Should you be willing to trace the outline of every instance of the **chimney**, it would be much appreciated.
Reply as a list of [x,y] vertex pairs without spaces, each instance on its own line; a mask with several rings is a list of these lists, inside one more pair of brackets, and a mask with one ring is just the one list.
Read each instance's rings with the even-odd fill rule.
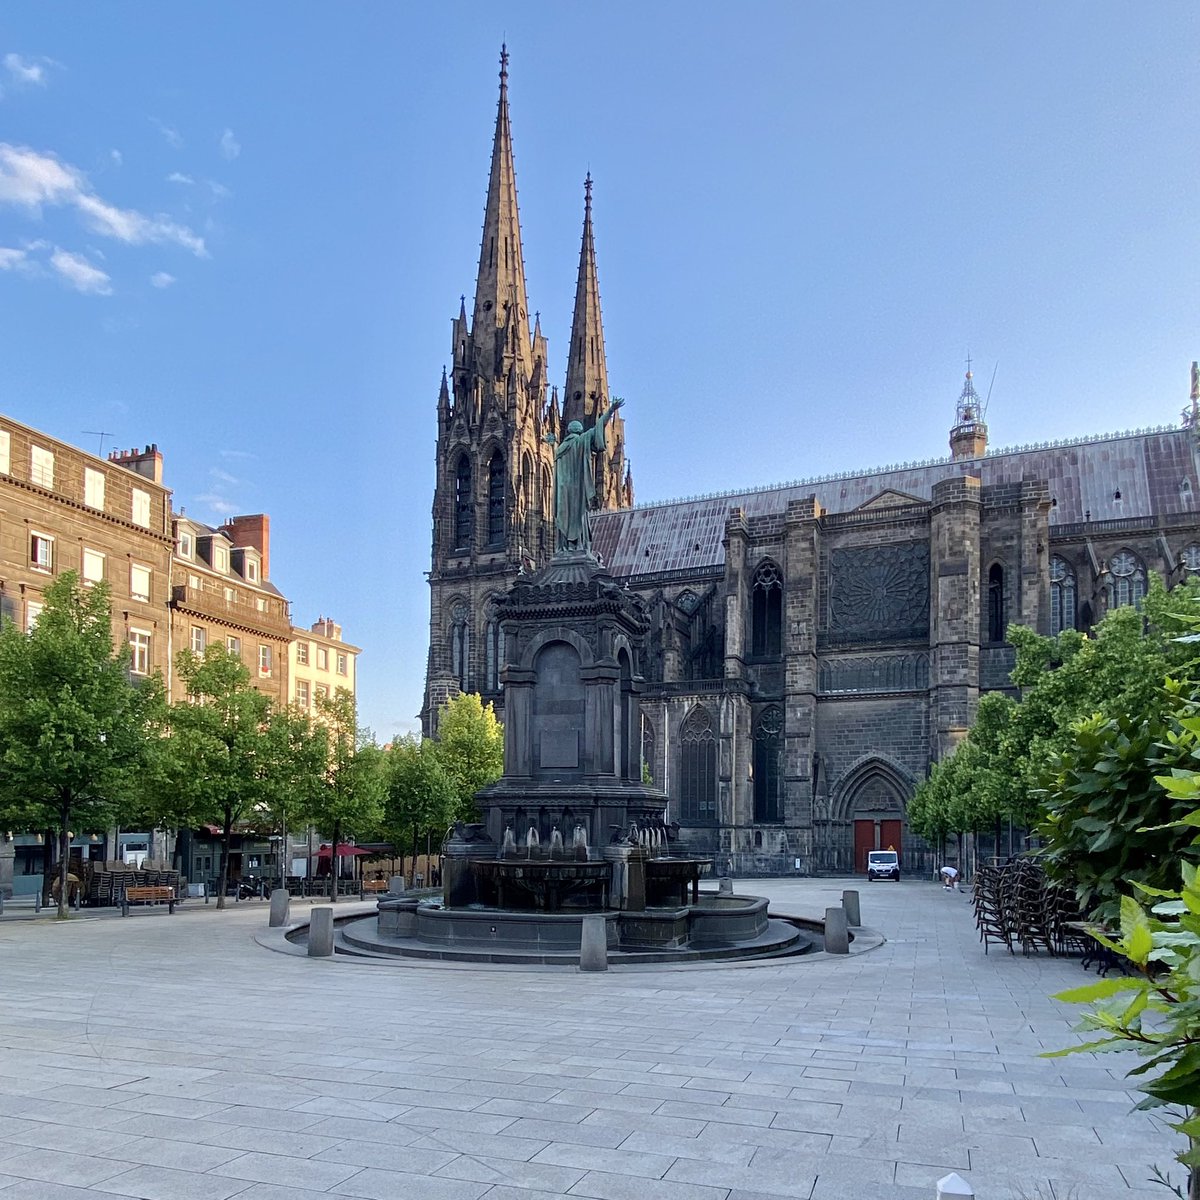
[[163,481],[163,458],[156,445],[152,443],[143,450],[132,449],[123,451],[112,451],[109,456],[109,461],[128,469],[160,485]]
[[321,617],[311,626],[311,631],[332,640],[342,641],[342,627],[334,622],[331,618]]
[[269,558],[269,516],[265,514],[255,514],[231,517],[220,529],[230,540],[235,547],[250,547],[259,551],[262,562],[262,576],[264,580],[270,579]]

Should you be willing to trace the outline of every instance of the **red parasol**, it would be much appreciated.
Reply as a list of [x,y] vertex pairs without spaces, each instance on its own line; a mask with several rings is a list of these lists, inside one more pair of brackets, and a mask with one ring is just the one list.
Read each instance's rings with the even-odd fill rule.
[[[340,843],[337,848],[338,857],[369,856],[372,851],[350,844]],[[325,844],[320,847],[317,858],[331,858],[331,848],[329,844]]]

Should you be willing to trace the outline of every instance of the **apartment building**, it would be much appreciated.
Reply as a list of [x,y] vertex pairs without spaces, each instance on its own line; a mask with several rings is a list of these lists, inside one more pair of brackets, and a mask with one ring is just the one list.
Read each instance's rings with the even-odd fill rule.
[[307,629],[292,627],[288,676],[291,680],[291,701],[301,709],[311,712],[316,708],[318,699],[334,695],[339,688],[355,694],[356,659],[361,649],[344,641],[341,626],[328,617],[322,617]]
[[[216,529],[178,513],[174,519],[175,552],[171,577],[170,618],[173,646],[202,654],[209,645],[221,645],[242,659],[256,687],[281,705],[289,702],[289,650],[292,634],[288,602],[270,580],[269,517],[265,514],[237,516]],[[169,692],[174,701],[186,693],[174,670],[169,677]]]
[[42,609],[45,588],[63,571],[74,571],[87,583],[107,582],[111,590],[114,643],[128,643],[131,649],[130,674],[143,677],[166,669],[171,648],[167,610],[171,555],[171,492],[162,483],[162,456],[153,444],[140,451],[116,451],[105,460],[0,415],[0,612],[27,631],[33,627]]

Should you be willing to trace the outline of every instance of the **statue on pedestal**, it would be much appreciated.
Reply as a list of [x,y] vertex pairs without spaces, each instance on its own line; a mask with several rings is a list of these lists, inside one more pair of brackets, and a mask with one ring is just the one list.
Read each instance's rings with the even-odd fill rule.
[[[591,543],[588,513],[597,503],[594,456],[606,452],[605,427],[625,402],[617,397],[591,429],[585,431],[580,421],[574,420],[569,423],[566,435],[555,449],[555,519],[557,552],[590,552]],[[557,444],[553,433],[545,435],[547,443]]]

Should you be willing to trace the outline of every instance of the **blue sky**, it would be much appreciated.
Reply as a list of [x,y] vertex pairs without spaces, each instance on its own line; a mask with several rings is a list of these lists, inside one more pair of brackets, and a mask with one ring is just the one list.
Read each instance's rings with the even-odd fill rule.
[[983,393],[996,371],[988,416],[994,446],[1174,422],[1187,400],[1189,361],[1200,356],[1200,9],[1191,3],[534,4],[123,3],[56,5],[16,0],[0,13],[0,410],[80,446],[159,443],[177,508],[214,523],[232,511],[271,514],[273,576],[301,625],[330,614],[360,647],[360,713],[383,739],[414,727],[425,665],[436,392],[460,293],[472,296],[495,110],[499,42],[511,48],[510,91],[529,298],[549,339],[553,378],[562,386],[582,216],[582,177],[590,169],[611,389],[626,398],[628,449],[641,501],[943,455],[968,349]]

